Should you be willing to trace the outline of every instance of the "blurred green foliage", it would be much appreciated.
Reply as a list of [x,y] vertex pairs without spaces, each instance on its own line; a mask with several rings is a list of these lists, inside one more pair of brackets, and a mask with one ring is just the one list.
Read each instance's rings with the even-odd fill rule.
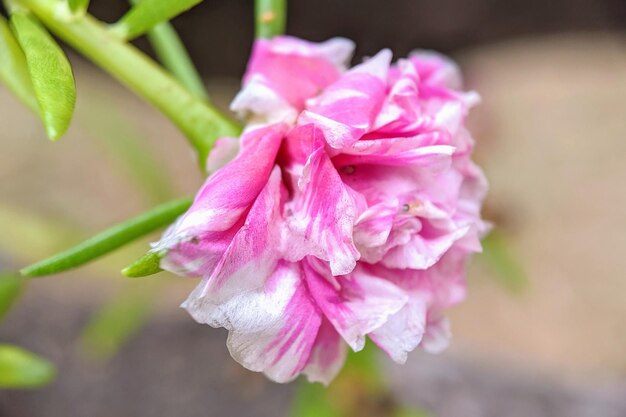
[[[84,99],[85,105],[77,115],[77,124],[92,137],[96,140],[98,145],[103,148],[117,168],[119,172],[132,182],[138,191],[150,205],[164,202],[175,197],[174,187],[167,173],[163,168],[163,162],[158,160],[153,151],[131,117],[119,110],[120,106],[115,103],[113,97],[98,91],[90,91]],[[101,116],[107,114],[106,118]]]
[[350,352],[344,367],[339,375],[327,388],[320,384],[312,384],[303,380],[299,381],[290,416],[295,417],[431,417],[423,411],[400,405],[395,398],[381,370],[378,360],[379,349],[369,340],[361,352]]
[[24,283],[25,279],[17,273],[0,273],[0,321],[2,320],[24,289]]
[[106,360],[115,355],[140,329],[148,318],[152,308],[152,301],[153,292],[145,288],[144,291],[125,291],[107,303],[93,315],[81,334],[80,342],[85,351],[91,356],[97,359]]
[[54,379],[56,372],[55,367],[51,362],[23,349],[16,346],[5,344],[0,344],[0,389],[33,388],[37,388],[45,385],[49,383]]
[[530,282],[521,264],[517,259],[511,248],[510,242],[504,233],[498,229],[494,229],[482,242],[483,248],[483,254],[479,257],[494,271],[494,276],[503,287],[514,293],[520,293],[529,287]]

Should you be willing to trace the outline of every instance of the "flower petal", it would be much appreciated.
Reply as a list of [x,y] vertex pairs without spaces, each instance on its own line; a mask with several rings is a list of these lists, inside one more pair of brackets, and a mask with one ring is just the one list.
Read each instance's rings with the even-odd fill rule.
[[357,248],[364,247],[370,248],[380,246],[386,243],[394,223],[394,220],[399,209],[400,203],[397,198],[391,198],[373,205],[361,214],[358,219],[354,228],[354,238]]
[[357,216],[357,204],[352,194],[345,186],[322,146],[310,155],[299,182],[299,189],[294,197],[292,214],[288,219],[289,227],[293,235],[293,242],[290,246],[290,260],[296,261],[307,255],[313,255],[321,259],[329,261],[333,275],[341,275],[349,273],[356,266],[356,261],[360,256],[352,240],[353,227]]
[[335,288],[331,282],[332,277],[321,275],[319,268],[315,268],[305,261],[303,265],[304,275],[309,289],[318,306],[337,331],[354,351],[359,351],[364,347],[366,335],[384,325],[391,316],[399,311],[408,302],[408,297],[405,292],[389,281],[372,275],[359,267],[348,276],[336,277],[341,289]]
[[285,129],[284,125],[274,125],[248,132],[242,136],[242,149],[238,157],[221,168],[207,180],[197,195],[191,208],[168,229],[159,242],[153,244],[153,250],[167,252],[161,262],[161,268],[179,274],[208,277],[213,271],[239,229],[245,222],[244,216],[267,183]]
[[192,206],[182,218],[178,225],[178,234],[191,234],[203,231],[221,231],[230,229],[249,208],[265,185],[274,165],[277,153],[286,129],[286,125],[276,124],[246,132],[242,137],[241,141],[246,143],[245,147],[236,158],[210,177],[199,191]]
[[463,84],[460,71],[456,63],[449,58],[437,52],[428,50],[415,50],[410,55],[409,60],[416,70],[421,82],[428,84],[447,88],[455,90],[461,89]]
[[425,301],[412,295],[410,301],[398,312],[391,316],[385,324],[371,333],[370,338],[390,356],[392,360],[400,364],[404,364],[407,359],[408,353],[414,350],[422,341],[425,332],[426,322],[427,306]]
[[390,50],[383,50],[371,59],[347,72],[334,83],[329,86],[317,97],[307,102],[307,110],[301,114],[298,120],[299,125],[313,124],[321,130],[325,139],[330,146],[336,149],[342,149],[354,143],[369,131],[375,121],[377,113],[385,97],[386,81],[391,55]]
[[419,346],[426,352],[435,354],[443,351],[447,349],[451,337],[450,324],[448,319],[442,316],[433,317],[429,317],[425,334]]
[[320,90],[336,80],[344,69],[355,45],[351,41],[341,38],[334,38],[322,43],[314,43],[287,36],[278,36],[270,40],[260,39],[256,40],[244,79],[244,87],[233,102],[231,109],[240,112],[250,112],[275,119],[292,115],[303,109],[305,100],[318,94]]
[[406,244],[400,245],[390,249],[385,255],[382,260],[382,264],[390,268],[407,269],[405,268],[418,269],[427,269],[434,265],[455,242],[467,234],[471,227],[466,226],[438,236],[429,237],[422,234],[414,234]]
[[242,223],[240,220],[230,229],[226,231],[210,232],[198,232],[191,236],[186,233],[181,233],[177,222],[171,226],[164,234],[160,241],[153,245],[153,250],[159,252],[164,250],[167,254],[160,260],[160,267],[165,270],[176,274],[197,277],[206,277],[210,276],[226,251]]
[[344,364],[347,354],[347,345],[328,320],[323,318],[311,355],[307,364],[303,371],[309,382],[320,382],[327,386],[337,375]]
[[227,344],[232,357],[249,370],[264,373],[271,379],[277,382],[287,382],[295,378],[305,367],[316,339],[321,321],[320,314],[312,302],[300,276],[299,264],[281,262],[262,288],[252,291],[242,291],[222,304],[214,304],[204,296],[204,283],[200,284],[182,305],[196,321],[216,327],[224,327],[230,331]]
[[281,229],[282,219],[280,213],[281,195],[284,191],[282,185],[280,168],[275,167],[267,184],[258,196],[246,217],[245,222],[235,235],[207,282],[205,297],[215,303],[220,303],[230,298],[239,292],[252,290],[261,287],[274,270],[281,255],[280,250]]

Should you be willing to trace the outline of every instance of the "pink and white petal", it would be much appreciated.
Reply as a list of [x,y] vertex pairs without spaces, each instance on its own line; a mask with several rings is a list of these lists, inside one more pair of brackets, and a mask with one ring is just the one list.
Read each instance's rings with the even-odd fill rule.
[[260,80],[262,84],[272,91],[297,111],[303,110],[305,100],[316,95],[324,88],[336,80],[341,74],[353,48],[353,44],[347,40],[339,38],[332,39],[325,43],[317,44],[286,36],[280,36],[267,40],[262,39],[255,42],[252,54],[244,79],[244,91],[253,79]]
[[287,382],[295,378],[306,366],[316,339],[322,318],[316,307],[312,302],[300,275],[300,268],[298,264],[281,262],[262,288],[257,290],[240,292],[224,303],[214,304],[203,295],[205,283],[200,284],[182,305],[196,321],[216,327],[224,327],[230,331],[227,344],[232,357],[249,370],[264,373],[271,379],[277,382]]
[[172,225],[172,230],[173,236],[168,236],[168,231],[160,241],[153,245],[152,251],[166,253],[160,262],[160,268],[179,275],[183,275],[195,277],[207,277],[211,275],[220,261],[242,223],[239,222],[230,229],[226,231],[212,232],[205,232],[195,235],[190,239],[184,240],[177,230],[176,225]]
[[421,270],[429,268],[437,262],[455,242],[467,234],[470,228],[467,226],[452,231],[439,236],[428,238],[420,234],[413,235],[408,243],[391,248],[385,255],[382,260],[382,264],[389,268],[406,269],[408,268]]
[[361,253],[361,260],[370,264],[375,264],[381,262],[381,261],[389,250],[398,246],[406,244],[410,241],[413,235],[419,233],[422,227],[422,222],[414,216],[399,215],[394,219],[394,224],[387,240],[381,246],[369,247],[359,246],[359,250]]
[[383,245],[387,240],[392,229],[396,215],[401,204],[397,198],[393,197],[373,205],[363,212],[359,217],[355,225],[353,234],[355,243],[357,248],[364,247],[369,248]]
[[370,338],[389,355],[391,359],[400,364],[406,363],[408,353],[414,350],[422,341],[425,332],[427,308],[426,302],[418,297],[412,295],[408,303],[398,312],[391,316],[387,322],[381,327],[370,334]]
[[402,136],[398,137],[370,138],[367,140],[358,141],[351,146],[342,150],[342,154],[357,156],[373,156],[386,157],[404,153],[412,150],[430,147],[437,145],[450,145],[450,137],[445,132],[437,131],[421,133],[407,137]]
[[218,139],[215,143],[207,159],[206,168],[208,174],[210,175],[214,173],[236,157],[239,151],[239,139],[231,137],[224,137]]
[[[373,164],[389,166],[412,166],[416,169],[427,169],[434,170],[438,173],[443,171],[451,165],[451,158],[454,152],[455,148],[447,145],[435,145],[427,146],[415,147],[395,152],[396,151],[365,154],[342,154],[334,158],[333,162],[339,167],[362,164]],[[360,141],[356,143],[369,142],[370,141]]]
[[332,325],[327,319],[323,318],[311,355],[307,364],[302,372],[306,375],[309,382],[319,382],[327,386],[337,375],[343,366],[347,355],[347,345]]
[[432,85],[444,87],[456,90],[460,90],[463,84],[462,80],[461,73],[456,63],[449,58],[441,54],[434,51],[424,50],[415,50],[409,55],[409,60],[415,68],[420,78],[421,82]]
[[[418,271],[428,280],[429,290],[432,295],[431,306],[436,311],[440,311],[459,303],[466,297],[467,287],[465,276],[465,272],[469,258],[468,253],[458,248],[455,244],[440,260],[437,264],[427,271]],[[434,320],[439,315],[433,314],[429,314],[429,322]]]
[[267,85],[265,80],[260,76],[256,75],[251,77],[241,91],[236,95],[231,104],[230,108],[233,112],[237,113],[239,117],[247,119],[247,126],[251,126],[256,127],[265,123],[284,123],[293,124],[297,117],[298,111],[287,100],[280,96],[277,92]]
[[230,229],[250,207],[265,185],[275,163],[276,156],[286,130],[286,125],[276,124],[243,133],[241,141],[246,143],[245,152],[241,152],[234,160],[227,164],[210,177],[197,194],[194,202],[191,207],[178,223],[177,233],[183,239],[190,239],[194,235],[207,231],[221,231]]
[[403,290],[385,279],[371,275],[361,268],[357,268],[351,275],[336,278],[342,288],[338,289],[333,286],[329,279],[307,264],[307,262],[303,262],[304,275],[310,292],[317,305],[350,347],[355,351],[363,350],[366,335],[384,325],[388,319],[406,305],[409,296]]
[[383,49],[372,57],[366,58],[364,62],[351,68],[347,74],[357,74],[361,73],[370,75],[382,81],[386,82],[389,74],[390,65],[393,55],[391,49]]
[[296,261],[308,255],[312,255],[329,262],[333,275],[342,275],[351,272],[360,256],[353,242],[353,228],[357,215],[357,203],[350,192],[344,185],[323,147],[311,153],[299,182],[299,189],[294,196],[293,213],[288,219],[288,225],[293,235],[289,250],[289,260]]
[[429,317],[427,322],[425,334],[420,344],[420,348],[429,353],[436,354],[446,350],[449,345],[451,333],[449,320],[445,317],[435,314],[434,317]]
[[279,54],[299,56],[313,58],[322,58],[329,62],[339,70],[345,70],[349,64],[351,58],[355,47],[354,42],[346,38],[336,37],[320,43],[312,43],[298,38],[286,36],[279,36],[272,39],[271,48],[274,53]]
[[330,146],[336,149],[342,149],[354,143],[370,130],[374,123],[378,112],[385,98],[387,72],[391,58],[391,51],[383,50],[374,57],[362,64],[355,67],[344,74],[334,83],[330,85],[318,96],[306,103],[307,110],[301,114],[298,120],[299,125],[313,124],[321,130],[325,139]]
[[[408,165],[357,164],[344,166],[339,169],[343,183],[365,196],[368,201],[383,199],[385,195],[402,196],[415,195],[426,189],[435,188],[439,178],[449,170],[451,159],[445,150],[443,153],[436,153],[416,156],[412,164]],[[442,192],[447,190],[439,190]]]
[[244,223],[233,238],[207,282],[204,296],[213,303],[222,303],[240,292],[254,290],[261,287],[274,270],[281,256],[280,250],[282,222],[281,213],[281,200],[285,191],[282,185],[281,171],[279,167],[275,167],[267,183],[253,204]]

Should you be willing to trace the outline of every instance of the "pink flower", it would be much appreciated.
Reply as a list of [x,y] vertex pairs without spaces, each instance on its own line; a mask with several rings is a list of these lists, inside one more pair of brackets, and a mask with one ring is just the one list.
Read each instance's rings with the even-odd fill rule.
[[303,372],[311,381],[330,382],[341,368],[348,348],[359,351],[368,337],[401,364],[417,346],[433,352],[445,349],[450,333],[443,311],[465,298],[464,268],[471,253],[481,251],[479,238],[487,229],[479,214],[487,186],[482,172],[470,159],[474,143],[464,124],[469,108],[478,101],[476,93],[462,93],[459,73],[452,61],[433,53],[418,52],[391,65],[391,52],[386,50],[347,71],[344,67],[353,47],[349,41],[337,38],[318,45],[286,36],[256,42],[243,87],[231,106],[249,119],[236,158],[224,164],[224,159],[236,149],[231,138],[219,141],[208,165],[216,170],[199,192],[192,207],[166,233],[154,249],[166,253],[161,266],[175,273],[202,277],[202,282],[182,305],[198,322],[229,329],[228,346],[233,357],[248,369],[263,372],[277,382],[287,382]]

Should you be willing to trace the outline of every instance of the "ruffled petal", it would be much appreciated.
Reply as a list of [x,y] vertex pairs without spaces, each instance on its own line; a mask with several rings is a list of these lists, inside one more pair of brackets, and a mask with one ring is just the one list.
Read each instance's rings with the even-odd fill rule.
[[390,268],[404,269],[408,268],[421,270],[429,268],[435,264],[452,246],[455,242],[465,236],[471,228],[466,226],[438,236],[431,237],[427,237],[422,234],[414,234],[407,243],[391,248],[385,255],[382,260],[382,264]]
[[167,253],[160,263],[162,268],[178,274],[206,277],[210,276],[241,227],[245,224],[245,215],[257,198],[262,189],[266,186],[285,129],[284,125],[274,125],[245,133],[242,138],[242,149],[238,157],[224,166],[209,178],[198,193],[192,206],[177,222],[168,229],[159,242],[153,244],[153,250]]
[[384,325],[388,319],[406,305],[408,298],[406,293],[388,280],[372,275],[359,267],[348,276],[337,277],[338,289],[331,282],[331,278],[320,273],[320,268],[315,268],[307,262],[303,262],[304,275],[309,289],[318,306],[337,331],[351,348],[355,351],[359,351],[364,347],[366,335]]
[[391,359],[400,364],[404,364],[407,359],[408,353],[414,350],[422,341],[425,331],[426,325],[427,305],[425,301],[412,295],[410,301],[398,312],[391,316],[385,324],[370,334],[370,338],[389,355]]
[[353,242],[353,226],[358,214],[358,207],[354,197],[344,184],[322,146],[310,155],[299,182],[299,189],[294,197],[292,213],[288,220],[289,227],[293,235],[288,256],[295,261],[301,259],[307,255],[312,255],[329,262],[333,275],[341,275],[349,273],[354,267],[360,256]]
[[370,266],[369,271],[378,276],[383,276],[405,291],[410,296],[406,306],[387,321],[382,327],[374,331],[370,336],[374,342],[382,348],[395,362],[402,363],[406,362],[407,354],[419,346],[426,350],[433,352],[445,349],[450,335],[448,322],[442,315],[443,310],[461,301],[465,296],[466,287],[464,278],[466,262],[468,258],[467,253],[455,247],[447,253],[432,267],[426,270],[399,269],[387,269],[379,264]]
[[434,317],[429,317],[425,333],[420,345],[423,350],[429,353],[436,354],[441,352],[447,349],[451,336],[450,324],[448,318],[437,315]]
[[192,235],[180,233],[177,222],[171,226],[165,233],[159,242],[153,245],[153,251],[157,252],[166,251],[165,255],[160,262],[160,267],[165,270],[176,274],[197,277],[207,277],[211,275],[230,245],[233,238],[243,222],[239,221],[227,231],[210,232],[198,232]]
[[461,73],[456,63],[449,58],[435,51],[423,50],[415,50],[410,54],[409,61],[414,67],[419,77],[420,82],[431,85],[443,87],[455,90],[460,90],[463,84],[462,80]]
[[347,345],[332,325],[327,319],[323,318],[311,355],[307,364],[303,371],[309,382],[319,382],[327,386],[333,380],[342,368],[347,356]]
[[204,296],[204,284],[199,285],[182,305],[196,321],[216,327],[224,327],[230,331],[227,344],[232,357],[249,370],[264,373],[271,379],[277,382],[287,382],[295,378],[306,366],[316,339],[321,321],[320,313],[312,302],[301,278],[299,264],[281,262],[262,288],[252,291],[244,291],[237,294],[227,301],[219,304],[214,304]]
[[286,99],[281,96],[269,85],[267,80],[258,74],[250,78],[243,89],[237,94],[230,105],[230,109],[234,112],[238,114],[240,118],[247,118],[246,128],[253,127],[269,123],[285,123],[290,124],[294,123],[297,118],[298,112]]
[[341,78],[327,88],[317,97],[307,102],[307,110],[302,113],[297,121],[299,125],[313,124],[322,131],[325,139],[330,146],[336,149],[342,149],[354,143],[370,130],[376,118],[377,113],[385,97],[386,81],[391,55],[390,50],[383,50],[369,60],[345,73]]
[[354,240],[361,253],[360,247],[370,248],[380,246],[386,243],[393,226],[395,218],[400,206],[400,201],[396,198],[390,198],[390,199],[373,205],[363,212],[359,217],[354,228]]
[[218,231],[227,230],[234,225],[249,208],[265,185],[275,163],[276,156],[286,130],[286,125],[277,124],[246,132],[242,137],[241,141],[246,143],[246,147],[240,153],[237,158],[209,177],[196,196],[194,203],[178,224],[178,233],[183,234],[192,234],[201,231]]
[[[365,145],[356,147],[361,148],[368,147],[367,152],[364,149],[360,154],[353,150],[351,154],[345,153],[334,158],[333,161],[337,166],[342,167],[361,164],[374,164],[386,166],[413,166],[414,168],[429,169],[435,166],[439,167],[443,166],[446,167],[450,165],[451,157],[456,148],[448,145],[418,146],[409,147],[403,144],[407,148],[403,149],[392,149],[395,141],[389,139],[378,141],[374,140],[360,141],[354,145]],[[410,142],[409,139],[403,138],[397,142]],[[376,152],[374,147],[378,147],[378,152]]]
[[280,168],[275,167],[267,184],[258,196],[246,217],[245,223],[236,233],[210,277],[206,282],[205,297],[215,303],[223,302],[239,292],[253,290],[261,287],[275,268],[281,256],[280,250],[282,218],[280,212],[281,195],[285,192],[282,186]]
[[341,38],[334,38],[322,43],[314,43],[287,36],[278,36],[270,40],[262,39],[256,40],[244,79],[244,87],[234,100],[231,109],[240,112],[247,112],[273,120],[290,118],[303,109],[305,101],[339,78],[352,54],[354,46],[351,41]]

